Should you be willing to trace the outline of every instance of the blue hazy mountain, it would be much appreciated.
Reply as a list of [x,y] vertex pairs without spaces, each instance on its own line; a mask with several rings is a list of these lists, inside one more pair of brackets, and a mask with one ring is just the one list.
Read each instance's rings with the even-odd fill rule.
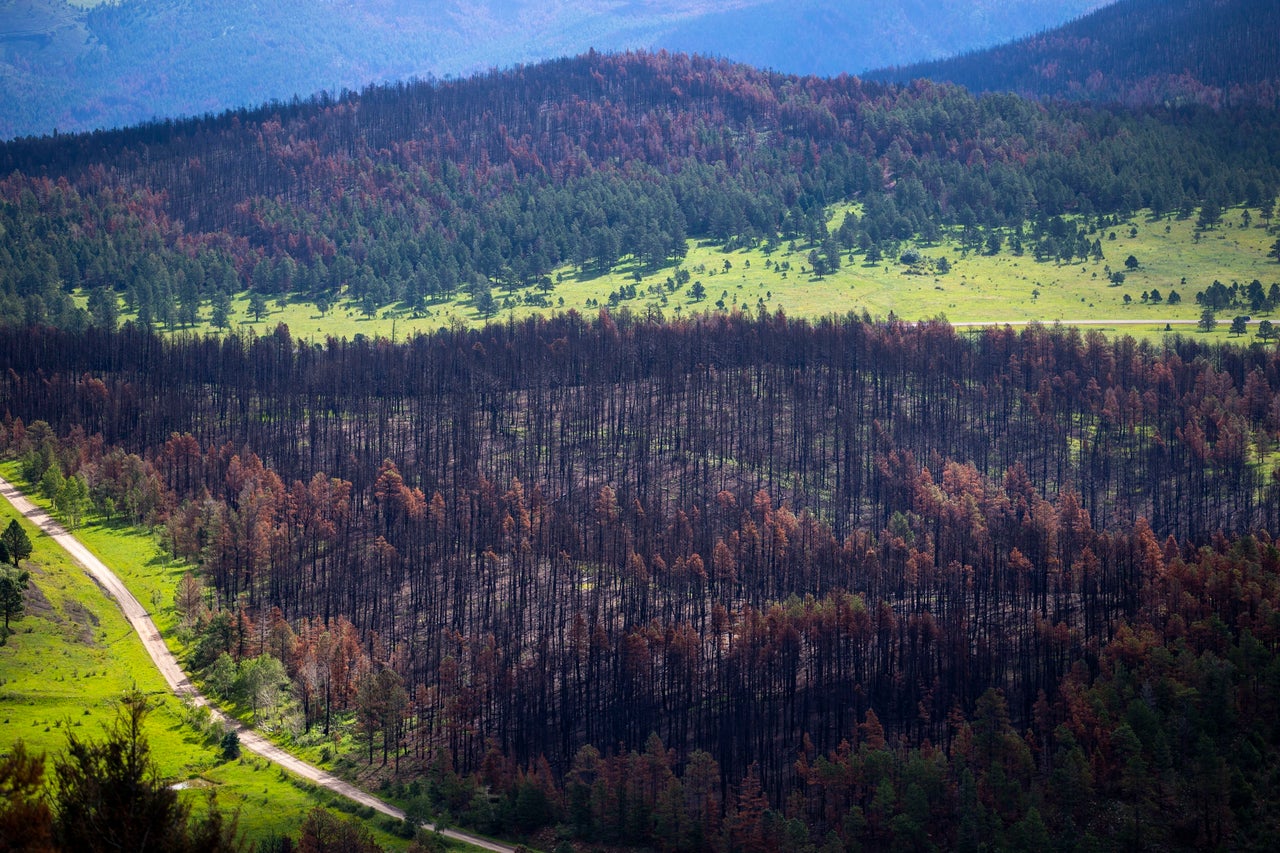
[[1280,106],[1280,3],[1275,0],[1122,0],[1058,28],[986,50],[974,51],[948,59],[871,72],[871,78],[900,82],[920,78],[956,82],[977,91],[1013,91],[1027,96],[1140,104],[1197,103],[1217,106],[1235,103]]
[[743,63],[794,73],[831,76],[904,63],[903,57],[918,57],[909,62],[937,59],[997,44],[1045,30],[1105,4],[1106,0],[1089,2],[1009,2],[1005,0],[976,0],[967,3],[948,0],[848,0],[842,4],[825,0],[774,0],[748,7],[702,15],[672,28],[658,40],[661,46],[680,51],[717,54]]
[[93,0],[0,0],[0,138],[124,125],[154,118],[194,114],[414,77],[457,76],[581,52],[663,48],[716,55],[789,72],[831,75],[934,58],[1005,41],[1053,26],[1103,4],[1101,0],[1027,0],[1020,2],[937,0],[794,0],[613,0],[479,0],[271,0],[129,0],[93,5]]

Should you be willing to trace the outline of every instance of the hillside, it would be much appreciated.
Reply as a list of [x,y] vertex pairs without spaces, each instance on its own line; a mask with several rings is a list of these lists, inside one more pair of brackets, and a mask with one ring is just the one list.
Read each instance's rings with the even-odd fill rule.
[[1092,850],[1274,850],[1280,818],[1280,555],[1270,534],[1280,519],[1274,452],[1280,360],[1276,347],[1206,347],[1187,339],[1154,348],[1063,328],[961,334],[943,324],[732,316],[661,322],[620,313],[448,329],[400,343],[362,339],[302,345],[283,328],[261,336],[161,338],[139,330],[0,329],[0,449],[36,481],[83,481],[94,509],[157,530],[166,550],[196,563],[205,586],[188,664],[222,690],[263,665],[287,673],[290,694],[278,738],[416,796],[435,814],[542,849],[782,850],[931,849]]
[[0,11],[0,138],[128,125],[158,117],[193,115],[407,79],[463,75],[597,49],[670,48],[717,55],[797,73],[836,73],[927,59],[997,43],[1046,28],[1099,5],[1099,0],[1033,0],[996,13],[1003,4],[929,0],[844,4],[827,0],[806,0],[800,11],[772,0],[673,0],[627,3],[574,0],[550,4],[519,0],[376,0],[358,3],[315,0],[257,3],[246,0],[166,0],[70,5],[64,0],[3,0]]
[[901,82],[921,78],[958,83],[976,91],[1011,91],[1030,96],[1143,104],[1253,104],[1274,107],[1280,99],[1280,5],[1270,0],[1123,0],[1063,26],[1010,44],[942,60],[871,72],[868,78]]
[[[553,308],[561,274],[605,274],[627,261],[650,273],[680,262],[691,238],[770,252],[797,240],[816,251],[823,269],[897,255],[905,239],[938,240],[943,226],[959,229],[967,243],[1023,244],[1025,227],[1053,237],[1043,250],[1061,261],[1096,256],[1093,238],[1054,218],[1120,214],[1187,215],[1208,204],[1212,228],[1226,206],[1247,202],[1267,225],[1264,208],[1280,186],[1280,135],[1275,112],[1152,111],[1143,113],[1041,106],[1009,96],[976,97],[955,86],[888,87],[851,78],[797,78],[719,61],[664,54],[588,55],[464,80],[373,89],[360,94],[120,131],[15,142],[0,146],[0,314],[8,323],[113,324],[118,296],[147,324],[181,327],[225,311],[225,299],[249,286],[261,299],[292,296],[315,304],[322,315],[341,298],[373,310],[395,303],[416,314],[439,299],[465,293],[482,317],[509,301]],[[831,204],[857,201],[854,215],[830,225]],[[693,286],[672,271],[673,287]]]

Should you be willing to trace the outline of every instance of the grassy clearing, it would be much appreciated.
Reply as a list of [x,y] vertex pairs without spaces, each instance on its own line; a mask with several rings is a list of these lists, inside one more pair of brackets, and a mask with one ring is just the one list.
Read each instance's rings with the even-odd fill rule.
[[[1266,255],[1276,237],[1260,226],[1240,227],[1243,208],[1229,210],[1218,228],[1198,234],[1193,219],[1162,218],[1153,222],[1145,213],[1093,235],[1102,242],[1104,260],[1070,264],[1036,261],[1030,253],[1015,257],[1006,245],[996,256],[967,252],[950,236],[934,244],[905,244],[932,260],[946,257],[952,266],[947,274],[916,274],[894,257],[871,266],[860,253],[834,273],[817,279],[808,270],[809,245],[783,245],[769,256],[760,248],[726,252],[721,246],[692,242],[681,266],[691,274],[689,284],[672,289],[675,267],[643,271],[627,261],[605,276],[560,269],[548,309],[522,304],[526,289],[510,295],[496,287],[493,293],[498,309],[490,319],[500,321],[572,309],[591,315],[624,287],[635,287],[636,297],[615,302],[636,313],[658,312],[669,318],[719,310],[782,310],[790,316],[813,317],[852,312],[914,320],[944,316],[953,323],[992,323],[1125,321],[1097,328],[1144,337],[1158,337],[1170,331],[1229,341],[1229,312],[1222,313],[1218,330],[1205,334],[1195,328],[1201,310],[1193,296],[1216,280],[1246,284],[1256,278],[1266,287],[1280,280],[1280,265]],[[370,319],[353,302],[341,301],[323,316],[312,303],[269,301],[267,313],[258,321],[249,314],[247,291],[233,299],[232,330],[265,333],[284,322],[300,338],[375,336],[398,338],[457,324],[472,326],[485,322],[464,293],[430,306],[417,318],[403,306],[384,307]],[[1176,289],[1183,298],[1180,305],[1142,301],[1141,293],[1155,289],[1164,296]],[[1127,275],[1122,286],[1111,285],[1107,268]],[[832,228],[837,227],[849,206],[831,210]],[[694,282],[701,282],[706,295],[699,301],[691,296]],[[1127,269],[1123,261],[1132,254],[1139,262],[1138,269]],[[207,322],[193,331],[214,332]]]
[[[204,808],[206,790],[216,790],[220,809],[240,811],[240,826],[251,842],[296,831],[306,813],[321,804],[341,813],[352,805],[246,753],[240,760],[223,761],[211,736],[192,725],[193,714],[171,693],[118,608],[51,539],[23,520],[33,544],[33,557],[22,565],[32,573],[25,614],[6,645],[0,647],[0,752],[20,738],[34,751],[54,755],[65,747],[67,726],[83,737],[97,738],[114,718],[115,702],[133,686],[151,696],[157,707],[148,719],[147,734],[162,777],[188,786],[185,793],[196,810]],[[174,623],[172,603],[175,584],[185,568],[162,557],[151,535],[115,525],[90,524],[76,532],[91,550],[113,566],[149,610],[165,634]],[[386,832],[386,819],[367,820],[382,846],[401,850],[407,842]],[[8,503],[0,500],[0,528],[19,515]],[[9,478],[18,476],[13,462],[0,467]]]
[[[28,564],[33,582],[28,592],[26,614],[0,655],[0,750],[23,738],[32,750],[54,755],[65,747],[67,726],[79,736],[97,739],[114,717],[117,698],[134,686],[151,697],[157,706],[148,719],[147,734],[162,777],[189,785],[187,796],[196,808],[204,808],[204,790],[215,789],[221,809],[240,809],[240,823],[250,841],[297,828],[306,812],[324,800],[284,779],[263,762],[247,757],[237,761],[224,762],[208,738],[190,725],[187,711],[171,693],[118,608],[54,542],[24,522],[35,548]],[[6,501],[0,504],[0,523],[19,516]]]

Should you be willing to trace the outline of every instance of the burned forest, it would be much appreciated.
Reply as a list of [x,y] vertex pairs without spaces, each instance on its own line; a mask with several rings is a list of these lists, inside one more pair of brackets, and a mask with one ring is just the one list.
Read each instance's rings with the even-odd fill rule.
[[962,330],[853,316],[809,322],[763,312],[661,322],[622,311],[444,330],[406,340],[296,340],[284,326],[265,336],[163,338],[131,325],[115,332],[34,327],[0,331],[2,445],[34,483],[52,468],[83,481],[96,512],[152,527],[210,590],[194,630],[192,668],[272,656],[286,669],[308,732],[356,719],[361,762],[423,785],[434,807],[480,828],[525,835],[553,826],[576,841],[673,849],[804,849],[858,843],[877,850],[920,841],[959,849],[992,833],[1011,849],[1045,838],[1103,839],[1109,845],[1264,846],[1276,831],[1274,765],[1280,704],[1280,555],[1267,532],[1280,523],[1274,440],[1280,421],[1280,357],[1273,348],[1206,347],[1177,337],[1160,346],[1062,328]]

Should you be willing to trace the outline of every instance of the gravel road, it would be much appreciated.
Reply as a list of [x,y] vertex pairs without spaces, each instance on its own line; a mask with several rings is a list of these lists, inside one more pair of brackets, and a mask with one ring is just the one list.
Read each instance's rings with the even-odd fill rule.
[[[319,768],[303,761],[281,749],[253,730],[213,708],[194,686],[164,642],[149,614],[115,574],[46,512],[26,498],[24,494],[4,478],[0,478],[0,494],[30,521],[38,526],[59,545],[115,600],[143,643],[150,656],[173,691],[199,705],[209,707],[214,716],[235,729],[244,748],[285,768],[296,775],[394,818],[404,819],[404,812]],[[444,836],[487,850],[511,852],[516,848],[450,829],[442,829]]]

